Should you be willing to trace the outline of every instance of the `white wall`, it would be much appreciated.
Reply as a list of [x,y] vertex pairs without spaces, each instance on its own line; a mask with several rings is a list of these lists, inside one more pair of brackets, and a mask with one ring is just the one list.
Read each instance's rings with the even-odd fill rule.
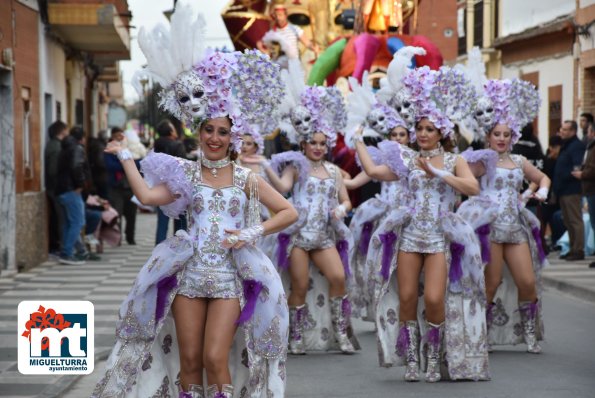
[[527,29],[555,19],[560,16],[566,15],[574,12],[576,5],[575,0],[501,0],[500,5],[500,27],[500,38],[508,35],[521,32]]
[[[53,103],[52,110],[52,120],[48,122],[51,123],[56,120],[56,101],[61,102],[61,117],[62,121],[68,121],[68,110],[66,100],[66,85],[65,68],[66,58],[63,49],[50,39],[47,38],[43,32],[43,28],[40,28],[41,36],[39,41],[40,43],[40,90],[41,98],[40,102],[43,111],[44,103],[44,94],[51,94]],[[48,124],[43,120],[41,126]],[[42,111],[42,119],[46,116]]]
[[595,4],[595,0],[580,0],[579,3],[579,8],[583,8],[588,6],[591,5]]
[[548,87],[562,85],[562,120],[573,119],[573,59],[571,55],[539,61],[533,61],[521,62],[502,66],[502,78],[509,78],[519,77],[523,74],[535,72],[539,72],[539,82],[538,87],[541,100],[541,106],[539,112],[538,119],[539,137],[543,148],[547,148],[548,136],[550,129],[548,121]]

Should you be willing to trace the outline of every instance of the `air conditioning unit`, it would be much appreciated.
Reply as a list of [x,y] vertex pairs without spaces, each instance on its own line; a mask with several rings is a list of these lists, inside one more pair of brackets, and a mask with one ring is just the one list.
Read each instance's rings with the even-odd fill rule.
[[13,68],[15,64],[13,54],[12,48],[6,48],[2,50],[2,57],[1,59],[2,65],[8,68]]

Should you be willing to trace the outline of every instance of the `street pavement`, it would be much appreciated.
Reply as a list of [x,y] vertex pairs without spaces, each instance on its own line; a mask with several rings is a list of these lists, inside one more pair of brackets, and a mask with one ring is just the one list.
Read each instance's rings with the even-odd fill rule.
[[[151,214],[138,214],[136,245],[107,248],[100,262],[89,262],[81,266],[68,266],[50,262],[10,278],[0,278],[0,397],[11,398],[37,397],[42,398],[56,397],[71,398],[88,397],[103,373],[106,358],[114,341],[114,330],[118,307],[127,293],[138,271],[147,259],[153,247],[156,216]],[[316,353],[289,358],[288,369],[287,397],[430,397],[537,397],[542,398],[595,397],[595,344],[595,270],[587,267],[589,260],[573,263],[558,260],[552,254],[550,258],[551,266],[544,271],[544,280],[547,287],[544,299],[546,338],[541,355],[526,354],[522,346],[498,348],[490,357],[492,380],[483,382],[404,383],[402,368],[378,368],[376,344],[372,323],[353,321],[363,349],[355,355],[347,356],[336,353]],[[41,376],[21,375],[16,367],[17,354],[16,311],[19,301],[35,299],[88,300],[95,305],[95,372],[86,376]]]

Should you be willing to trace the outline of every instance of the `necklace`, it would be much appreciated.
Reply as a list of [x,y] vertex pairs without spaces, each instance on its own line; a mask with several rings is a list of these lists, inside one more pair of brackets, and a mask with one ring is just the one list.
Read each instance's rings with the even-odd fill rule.
[[444,150],[442,146],[438,147],[438,148],[430,150],[425,150],[421,149],[420,152],[420,156],[424,157],[428,160],[433,157],[435,157],[443,154]]
[[213,177],[216,178],[218,177],[218,169],[222,168],[230,164],[231,162],[229,157],[226,157],[226,158],[214,161],[204,158],[202,158],[201,163],[204,166],[209,169]]
[[310,161],[310,165],[312,169],[312,170],[315,174],[322,165],[322,160],[316,161],[308,160]]
[[503,152],[505,153],[498,154],[498,160],[499,162],[503,162],[509,159],[509,153],[507,152]]

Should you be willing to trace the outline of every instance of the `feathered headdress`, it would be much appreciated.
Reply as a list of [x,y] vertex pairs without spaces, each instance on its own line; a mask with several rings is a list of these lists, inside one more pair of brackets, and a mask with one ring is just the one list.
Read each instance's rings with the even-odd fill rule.
[[348,112],[347,125],[345,129],[345,140],[348,146],[353,146],[353,137],[359,128],[364,127],[363,136],[367,136],[376,137],[384,139],[394,127],[399,126],[407,127],[407,125],[398,114],[396,110],[378,101],[369,82],[368,73],[364,72],[361,86],[356,79],[350,76],[349,81],[352,91],[348,96],[347,101],[347,110]]
[[[427,117],[442,133],[443,137],[448,137],[453,133],[454,125],[453,121],[463,121],[473,110],[477,99],[477,95],[473,87],[463,71],[459,68],[453,68],[442,66],[438,71],[432,70],[426,66],[410,71],[403,79],[403,83],[409,91],[416,110],[416,121]],[[416,137],[412,137],[413,142]]]
[[315,132],[321,132],[327,137],[329,148],[336,144],[337,132],[344,130],[347,120],[347,114],[341,92],[335,87],[306,86],[304,82],[304,75],[298,60],[289,60],[288,70],[282,70],[282,76],[285,83],[285,95],[279,110],[279,126],[287,135],[291,142],[296,143],[309,139]]
[[160,95],[159,106],[177,118],[187,123],[196,125],[205,120],[228,116],[232,122],[231,132],[233,149],[239,152],[241,144],[241,136],[247,129],[249,124],[259,123],[266,115],[273,115],[275,107],[279,104],[283,89],[280,76],[279,66],[270,61],[268,57],[256,50],[247,50],[243,53],[238,52],[226,53],[204,49],[204,33],[206,24],[202,15],[195,16],[190,4],[178,4],[172,17],[170,28],[160,24],[149,32],[142,28],[139,34],[139,44],[147,59],[147,71],[163,89]]

